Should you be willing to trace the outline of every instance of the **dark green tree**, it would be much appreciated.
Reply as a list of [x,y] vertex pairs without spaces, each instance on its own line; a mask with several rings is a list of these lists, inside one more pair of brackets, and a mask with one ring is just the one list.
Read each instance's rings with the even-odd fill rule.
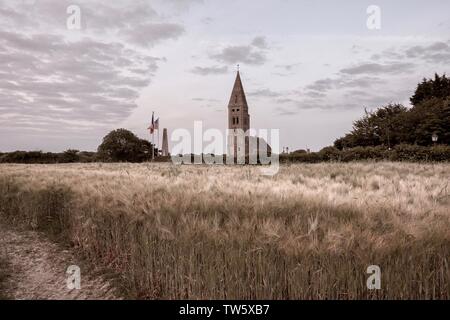
[[79,162],[80,158],[79,154],[79,150],[69,149],[65,151],[64,151],[61,158],[62,162],[66,163],[70,163]]
[[402,137],[406,128],[401,119],[407,112],[407,108],[399,104],[390,104],[380,108],[373,112],[368,112],[366,109],[364,116],[360,119],[354,122],[352,131],[341,138],[335,141],[334,146],[339,149],[350,148],[358,146],[366,147],[367,146],[376,146],[383,145],[387,147],[391,147],[402,142]]
[[117,162],[142,162],[151,159],[152,144],[146,140],[140,139],[130,131],[125,129],[118,129],[111,132],[103,138],[103,142],[98,148],[98,157],[100,161]]
[[410,98],[411,104],[415,106],[427,100],[435,98],[445,98],[450,96],[450,79],[445,76],[447,75],[439,76],[436,72],[434,79],[428,79],[424,78],[422,82],[417,85],[414,95]]
[[415,139],[407,142],[427,146],[432,145],[433,143],[431,138],[433,134],[437,134],[439,144],[445,144],[450,145],[450,98],[443,99],[439,98],[434,98],[425,101],[412,108],[409,113],[407,120],[411,128],[411,136]]

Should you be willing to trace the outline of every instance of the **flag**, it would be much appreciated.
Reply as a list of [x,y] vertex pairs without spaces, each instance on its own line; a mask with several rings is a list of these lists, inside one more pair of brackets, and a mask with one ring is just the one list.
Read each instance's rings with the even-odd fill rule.
[[158,117],[154,123],[154,130],[159,130],[159,119]]
[[150,129],[150,134],[153,134],[155,129],[154,113],[153,111],[152,116],[151,124],[148,128],[149,131]]

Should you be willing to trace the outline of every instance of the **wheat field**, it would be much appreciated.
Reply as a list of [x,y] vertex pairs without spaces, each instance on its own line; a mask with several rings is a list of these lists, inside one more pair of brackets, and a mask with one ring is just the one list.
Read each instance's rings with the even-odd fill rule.
[[[428,164],[368,162],[364,163],[285,164],[274,177],[261,175],[258,166],[177,166],[170,164],[75,164],[49,165],[0,165],[0,217],[13,225],[39,230],[56,240],[70,245],[88,261],[118,274],[127,297],[152,299],[450,299],[450,195],[449,190],[450,164]],[[378,265],[381,270],[381,290],[369,290],[366,285],[368,265]]]

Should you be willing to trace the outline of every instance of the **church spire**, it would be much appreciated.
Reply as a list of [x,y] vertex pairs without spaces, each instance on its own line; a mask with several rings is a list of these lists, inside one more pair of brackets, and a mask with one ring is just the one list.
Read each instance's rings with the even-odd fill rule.
[[237,71],[236,77],[230,99],[228,106],[228,117],[229,129],[243,129],[245,133],[250,127],[250,116],[248,112],[248,106],[245,93],[243,87],[239,69]]
[[228,107],[237,106],[244,107],[242,108],[248,109],[247,101],[241,79],[239,69],[239,64],[236,77],[232,92],[229,103]]

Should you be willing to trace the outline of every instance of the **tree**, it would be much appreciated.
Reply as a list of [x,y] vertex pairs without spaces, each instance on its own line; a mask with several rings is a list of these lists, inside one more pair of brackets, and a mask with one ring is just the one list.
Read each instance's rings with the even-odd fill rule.
[[134,134],[132,132],[125,129],[118,129],[111,132],[103,138],[103,142],[98,148],[98,158],[103,161],[120,162],[140,162],[151,159],[152,144],[146,140],[140,139]]
[[340,152],[336,147],[330,146],[328,146],[323,148],[317,153],[319,154],[321,159],[325,161],[331,161],[329,160],[336,161],[340,159]]
[[441,77],[436,73],[434,79],[425,79],[418,85],[414,94],[411,98],[412,107],[405,122],[409,124],[412,139],[404,142],[427,146],[432,144],[431,136],[436,133],[439,138],[438,143],[450,145],[450,80],[445,74]]
[[402,105],[398,104],[390,104],[380,108],[375,112],[373,114],[373,121],[375,134],[378,140],[375,146],[381,145],[389,147],[389,148],[398,144],[402,142],[402,137],[407,129],[404,122],[401,120],[408,111],[408,109]]
[[409,113],[409,117],[408,121],[411,125],[411,131],[414,138],[413,143],[421,145],[428,146],[433,144],[431,137],[434,133],[438,135],[438,143],[450,145],[450,98],[444,99],[434,98],[425,101],[413,107]]
[[358,146],[366,147],[367,146],[376,146],[383,145],[389,147],[401,143],[401,138],[405,130],[404,123],[400,120],[407,112],[407,108],[399,104],[390,104],[380,108],[373,112],[368,112],[366,109],[364,116],[360,119],[354,122],[352,131],[343,137],[336,140],[334,144],[335,147],[341,150],[344,148],[352,148]]
[[435,98],[445,98],[450,96],[450,79],[445,76],[447,75],[439,76],[436,72],[434,79],[428,79],[424,78],[422,82],[417,85],[414,95],[410,98],[411,104],[415,106],[427,100]]
[[79,154],[79,150],[69,149],[65,151],[64,152],[62,155],[62,162],[66,163],[70,163],[79,162],[80,159]]
[[96,156],[97,156],[95,152],[82,151],[78,153],[79,157],[79,161],[83,163],[93,162],[96,161]]
[[307,151],[303,149],[298,149],[300,150],[296,150],[290,153],[299,154],[304,154],[308,153]]

